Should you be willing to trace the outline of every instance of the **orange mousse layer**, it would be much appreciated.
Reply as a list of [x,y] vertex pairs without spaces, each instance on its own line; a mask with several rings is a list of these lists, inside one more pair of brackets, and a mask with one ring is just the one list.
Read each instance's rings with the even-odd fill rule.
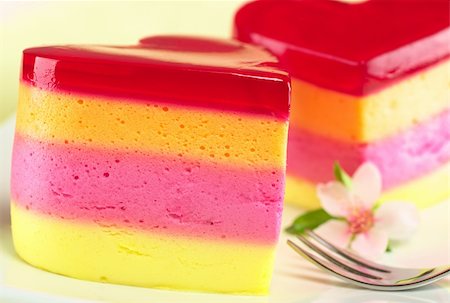
[[180,156],[186,155],[192,158],[200,158],[214,163],[218,162],[246,167],[284,167],[286,162],[286,151],[287,123],[282,119],[265,115],[246,114],[242,112],[214,111],[168,103],[154,102],[135,102],[131,99],[119,98],[109,98],[97,96],[59,92],[50,92],[30,87],[27,83],[20,86],[20,98],[16,128],[17,132],[27,135],[35,139],[64,144],[73,144],[107,148],[121,148],[125,150],[151,151],[156,154]]
[[367,143],[385,138],[425,121],[445,110],[450,108],[450,97],[449,93],[450,81],[450,59],[430,67],[375,93],[365,96],[354,96],[323,88],[297,79],[293,79],[292,86],[291,127],[306,130],[327,137],[351,143]]

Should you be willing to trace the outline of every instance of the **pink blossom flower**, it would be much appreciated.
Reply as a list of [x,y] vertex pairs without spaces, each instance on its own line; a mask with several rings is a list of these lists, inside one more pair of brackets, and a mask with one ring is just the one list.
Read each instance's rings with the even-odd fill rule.
[[317,185],[317,193],[323,208],[331,216],[339,218],[341,220],[329,220],[317,228],[316,232],[337,246],[349,248],[359,254],[372,259],[380,257],[386,250],[389,240],[404,240],[410,237],[418,227],[419,219],[418,209],[412,204],[403,202],[386,202],[375,209],[375,204],[380,196],[382,188],[382,182],[380,173],[376,166],[371,163],[365,163],[359,167],[352,177],[351,187],[337,181]]

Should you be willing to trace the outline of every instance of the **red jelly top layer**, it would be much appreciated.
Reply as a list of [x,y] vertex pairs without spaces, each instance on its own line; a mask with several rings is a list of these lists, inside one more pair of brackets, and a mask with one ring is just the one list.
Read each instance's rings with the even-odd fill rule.
[[264,0],[250,3],[241,8],[235,16],[235,37],[242,41],[262,45],[278,56],[282,64],[293,76],[320,86],[349,94],[364,95],[388,85],[393,81],[448,57],[450,52],[449,0],[371,0],[353,4],[329,0],[314,0],[278,1]]
[[121,97],[131,97],[137,100],[158,100],[183,104],[269,114],[284,118],[288,117],[290,87],[288,73],[277,68],[278,62],[274,56],[261,48],[231,40],[210,39],[170,36],[144,38],[138,45],[128,46],[106,46],[96,45],[74,46],[56,46],[32,48],[24,51],[22,77],[23,81],[46,90],[61,90]]

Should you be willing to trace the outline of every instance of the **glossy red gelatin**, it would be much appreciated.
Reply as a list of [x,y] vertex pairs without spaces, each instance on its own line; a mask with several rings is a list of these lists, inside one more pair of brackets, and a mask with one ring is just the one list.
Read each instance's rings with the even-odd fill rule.
[[241,8],[236,15],[234,35],[239,40],[264,46],[278,56],[283,66],[295,77],[323,87],[354,95],[364,95],[388,85],[393,81],[419,69],[426,67],[449,56],[450,50],[450,32],[449,23],[450,1],[446,0],[369,0],[365,2],[353,4],[329,0],[313,0],[279,1],[263,0],[250,3]]
[[137,100],[150,99],[204,107],[217,107],[229,110],[235,110],[275,115],[284,118],[288,117],[290,87],[288,74],[278,68],[278,61],[273,55],[259,47],[231,40],[212,39],[172,36],[158,36],[142,39],[138,45],[126,46],[74,45],[31,48],[24,51],[22,77],[23,81],[46,90],[58,90],[107,95],[117,97],[130,97]]

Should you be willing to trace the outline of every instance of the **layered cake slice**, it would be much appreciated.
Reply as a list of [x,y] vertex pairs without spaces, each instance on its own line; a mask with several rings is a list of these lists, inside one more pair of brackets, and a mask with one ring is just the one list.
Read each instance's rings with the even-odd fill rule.
[[373,0],[352,4],[339,1],[317,0],[296,1],[255,1],[241,8],[235,18],[235,38],[263,46],[278,56],[284,68],[291,73],[293,91],[288,153],[288,176],[286,200],[304,207],[312,208],[318,206],[315,190],[316,183],[332,180],[333,163],[337,161],[351,174],[362,162],[369,161],[377,165],[383,176],[384,199],[409,200],[420,206],[426,206],[449,197],[450,123],[449,57],[450,51],[449,2],[445,0],[427,1]]
[[12,230],[16,251],[27,262],[42,269],[80,279],[152,287],[234,293],[267,293],[270,282],[275,245],[278,239],[284,191],[290,85],[288,75],[277,68],[277,59],[260,48],[232,41],[170,36],[145,38],[139,45],[123,47],[103,46],[58,46],[27,49],[24,53],[12,170]]

